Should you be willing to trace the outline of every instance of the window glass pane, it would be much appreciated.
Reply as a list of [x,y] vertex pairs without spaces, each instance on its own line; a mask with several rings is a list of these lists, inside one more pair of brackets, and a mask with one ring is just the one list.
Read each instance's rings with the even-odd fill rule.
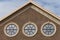
[[18,29],[17,25],[13,24],[10,24],[6,26],[5,31],[7,35],[12,36],[16,34],[18,30]]
[[30,36],[34,34],[35,34],[37,29],[35,24],[29,23],[25,25],[24,28],[24,32],[25,34]]
[[44,25],[42,29],[42,32],[46,35],[51,35],[55,32],[55,28],[53,24],[49,23],[48,23]]

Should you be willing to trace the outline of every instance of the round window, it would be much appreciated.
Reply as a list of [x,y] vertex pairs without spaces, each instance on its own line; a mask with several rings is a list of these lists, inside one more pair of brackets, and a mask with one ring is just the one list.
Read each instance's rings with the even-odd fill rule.
[[7,36],[12,37],[16,35],[18,33],[19,29],[17,24],[13,23],[10,23],[6,25],[4,29],[4,31]]
[[55,34],[56,30],[56,26],[51,22],[48,22],[42,25],[44,26],[41,27],[41,31],[44,36],[51,36]]
[[30,23],[26,23],[23,27],[23,34],[29,37],[34,36],[37,32],[37,27],[34,23],[28,22]]

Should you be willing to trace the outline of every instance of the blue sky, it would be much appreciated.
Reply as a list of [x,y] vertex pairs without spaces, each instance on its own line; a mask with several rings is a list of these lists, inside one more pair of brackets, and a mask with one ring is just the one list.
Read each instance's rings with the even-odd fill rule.
[[[16,8],[21,5],[25,3],[26,2],[28,1],[26,0],[0,0],[0,17],[2,17],[8,13],[9,13]],[[35,2],[44,7],[44,8],[49,10],[59,16],[60,16],[60,0],[32,0]]]
[[35,2],[44,7],[44,8],[49,10],[59,16],[60,16],[60,0],[34,0]]
[[5,15],[6,15],[12,11],[19,6],[25,3],[26,2],[28,1],[26,0],[21,1],[23,0],[0,0],[0,18],[4,16]]

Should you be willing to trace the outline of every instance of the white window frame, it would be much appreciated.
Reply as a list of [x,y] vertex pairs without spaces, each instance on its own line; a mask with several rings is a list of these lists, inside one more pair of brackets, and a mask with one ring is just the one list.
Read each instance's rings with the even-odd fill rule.
[[[8,23],[7,23],[4,28],[4,32],[6,36],[11,37],[13,37],[17,35],[19,31],[19,27],[16,23],[12,22]],[[17,30],[16,34],[12,35],[8,35],[6,32],[6,28],[9,24],[13,24],[16,25],[17,29]]]
[[[28,37],[32,37],[36,34],[38,29],[36,24],[32,22],[28,22],[24,24],[22,30],[23,34]],[[28,24],[30,23],[32,24],[36,27],[36,31],[33,35],[29,35],[24,32],[24,27]]]
[[[45,36],[49,37],[53,36],[56,32],[56,27],[54,23],[52,22],[45,22],[41,27],[41,33]],[[54,31],[51,35],[48,35],[44,33],[42,29],[45,24],[47,24],[48,23],[52,24],[55,30]]]

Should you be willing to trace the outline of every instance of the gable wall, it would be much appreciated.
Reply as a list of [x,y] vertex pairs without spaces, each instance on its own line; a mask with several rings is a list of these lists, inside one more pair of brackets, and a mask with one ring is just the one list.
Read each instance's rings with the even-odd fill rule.
[[[29,8],[22,13],[21,14],[19,13],[21,12],[17,12],[21,15],[19,15],[14,18],[6,23],[0,27],[0,40],[59,40],[60,38],[59,39],[60,35],[59,37],[60,31],[60,25],[59,25],[46,17],[41,14],[30,8]],[[56,34],[51,37],[45,37],[41,32],[41,30],[40,30],[43,23],[48,22],[48,21],[52,22],[56,25],[57,29],[57,30]],[[29,21],[33,22],[37,25],[38,29],[38,31],[36,35],[32,37],[28,37],[23,34],[22,32],[22,28],[25,23],[29,22]],[[18,24],[19,28],[19,33],[15,36],[11,38],[5,35],[4,32],[4,28],[6,24],[10,23],[11,22],[16,22],[14,23]],[[16,13],[16,15],[17,15],[17,14]],[[13,16],[12,15],[12,17],[13,17]]]

